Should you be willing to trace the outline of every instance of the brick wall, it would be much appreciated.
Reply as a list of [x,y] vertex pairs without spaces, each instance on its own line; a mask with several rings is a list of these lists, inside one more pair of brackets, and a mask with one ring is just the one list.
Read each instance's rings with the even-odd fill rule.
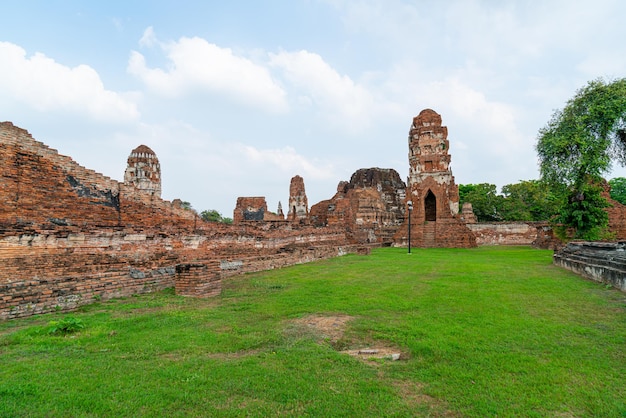
[[0,320],[58,310],[69,310],[96,300],[142,293],[172,287],[182,294],[205,297],[219,293],[222,276],[274,268],[359,251],[357,247],[349,245],[344,229],[331,227],[319,228],[282,222],[266,222],[231,225],[204,222],[193,212],[82,167],[69,158],[33,139],[28,132],[7,122],[0,124],[0,270]]

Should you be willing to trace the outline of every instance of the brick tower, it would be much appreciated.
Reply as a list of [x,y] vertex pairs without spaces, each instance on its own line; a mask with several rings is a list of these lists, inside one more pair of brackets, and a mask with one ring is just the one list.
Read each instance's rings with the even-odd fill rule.
[[141,145],[132,151],[127,161],[127,166],[124,177],[124,183],[148,194],[161,197],[161,175],[159,162],[154,151],[145,145]]
[[296,175],[291,179],[290,186],[289,209],[287,219],[294,222],[305,223],[307,220],[309,212],[308,207],[308,201],[305,190],[303,177]]
[[[405,205],[408,209],[408,201],[412,203],[413,211],[405,210],[411,217],[411,245],[417,247],[476,247],[476,238],[459,217],[459,192],[450,168],[449,144],[447,127],[443,126],[441,116],[431,109],[426,109],[413,119],[408,138],[409,150],[409,173]],[[407,245],[408,241],[408,216],[394,238],[396,245]]]

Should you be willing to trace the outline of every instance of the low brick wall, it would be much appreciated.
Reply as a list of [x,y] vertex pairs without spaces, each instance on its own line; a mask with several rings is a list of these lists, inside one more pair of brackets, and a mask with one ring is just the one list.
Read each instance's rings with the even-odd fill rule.
[[574,272],[584,277],[598,282],[608,284],[626,293],[626,242],[612,243],[584,242],[573,242],[568,244],[554,254],[554,263],[557,265]]
[[516,222],[514,223],[483,223],[467,224],[467,227],[473,232],[476,237],[476,241],[478,245],[532,245],[537,237],[537,229],[533,224],[522,222]]
[[132,228],[126,230],[106,229],[84,230],[73,227],[58,227],[53,230],[0,230],[0,320],[51,312],[57,310],[68,311],[95,301],[146,293],[174,286],[178,294],[197,297],[208,297],[220,294],[222,278],[238,274],[278,268],[353,253],[367,252],[370,248],[346,243],[345,234],[331,228],[291,228],[266,230],[246,226],[239,228],[200,230],[190,233],[169,230]]
[[142,272],[128,268],[121,271],[114,271],[96,274],[75,275],[50,278],[33,278],[8,282],[0,284],[0,320],[28,316],[36,314],[48,313],[57,310],[66,311],[101,300],[151,292],[174,286],[175,280],[175,269],[163,268],[147,272]]
[[221,276],[219,266],[217,261],[213,261],[208,263],[193,263],[177,264],[176,269],[175,290],[177,295],[197,297],[210,297],[219,295],[221,291]]

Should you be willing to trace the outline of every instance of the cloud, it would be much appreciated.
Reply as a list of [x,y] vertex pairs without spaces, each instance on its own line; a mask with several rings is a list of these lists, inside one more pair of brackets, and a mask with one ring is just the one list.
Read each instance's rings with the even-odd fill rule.
[[58,63],[41,53],[37,53],[27,58],[25,49],[8,42],[0,42],[0,92],[15,101],[24,103],[40,111],[69,111],[81,114],[86,114],[93,119],[108,122],[125,122],[135,120],[140,116],[136,104],[129,96],[105,89],[102,80],[94,69],[86,65],[81,65],[71,68]]
[[176,41],[161,43],[156,37],[153,30],[150,26],[145,31],[140,41],[140,45],[146,47],[158,46],[166,55],[169,62],[166,69],[148,67],[144,55],[132,50],[128,65],[128,72],[137,77],[150,88],[161,94],[172,97],[177,97],[200,90],[224,95],[242,103],[274,112],[284,112],[288,109],[285,92],[266,68],[245,57],[235,54],[231,49],[218,46],[198,37],[183,37]]
[[286,147],[278,149],[260,149],[247,145],[241,145],[242,154],[249,164],[262,165],[262,166],[278,168],[283,173],[292,175],[299,174],[307,178],[318,180],[327,180],[335,177],[334,171],[332,165],[327,163],[323,164],[315,161],[311,161],[302,155],[298,154],[293,147]]
[[333,68],[319,55],[305,50],[295,52],[281,52],[277,54],[270,54],[270,65],[281,70],[288,81],[299,92],[298,102],[302,104],[310,103],[316,106],[326,119],[336,126],[341,126],[351,132],[360,132],[366,130],[370,123],[370,117],[374,110],[375,101],[373,96],[366,87],[355,82],[346,75],[341,75]]

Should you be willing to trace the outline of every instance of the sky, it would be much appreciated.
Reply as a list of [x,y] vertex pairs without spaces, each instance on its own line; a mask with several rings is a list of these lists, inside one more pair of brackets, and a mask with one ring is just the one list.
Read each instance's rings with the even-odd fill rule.
[[[414,116],[427,107],[439,113],[449,133],[451,168],[457,184],[493,183],[497,187],[539,177],[535,146],[539,129],[587,82],[601,77],[607,80],[626,77],[626,2],[619,0],[446,0],[361,0],[173,1],[157,0],[59,1],[5,0],[0,20],[0,121],[9,121],[29,131],[33,137],[86,167],[122,182],[129,152],[143,143],[154,150],[161,163],[163,199],[188,201],[198,211],[214,209],[231,218],[238,196],[266,196],[269,210],[276,211],[279,200],[287,208],[290,178],[302,175],[310,206],[335,194],[339,181],[346,180],[359,168],[394,168],[406,182],[408,171],[408,132]],[[624,168],[617,168],[607,177],[626,176]]]

